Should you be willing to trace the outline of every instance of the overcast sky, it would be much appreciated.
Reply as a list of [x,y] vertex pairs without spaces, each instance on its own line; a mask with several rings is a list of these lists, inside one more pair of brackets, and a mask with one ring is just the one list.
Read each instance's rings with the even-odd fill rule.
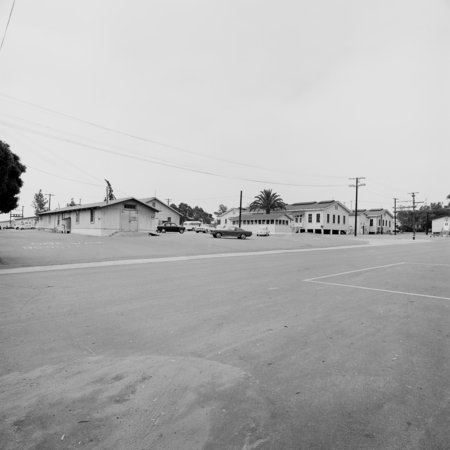
[[[20,200],[26,216],[33,215],[32,202],[35,192],[52,193],[51,207],[64,206],[72,199],[87,204],[105,199],[105,179],[110,180],[117,198],[129,196],[140,198],[156,195],[173,203],[197,204],[212,214],[221,203],[229,207],[238,206],[241,189],[247,205],[262,189],[273,189],[287,202],[335,199],[354,207],[355,190],[347,178],[366,177],[359,194],[360,208],[393,207],[393,199],[410,200],[409,192],[418,191],[417,201],[442,202],[450,192],[449,178],[450,158],[450,1],[431,0],[367,1],[355,0],[234,1],[64,0],[16,0],[0,56],[0,136],[28,167]],[[2,38],[14,0],[0,0],[0,32]]]

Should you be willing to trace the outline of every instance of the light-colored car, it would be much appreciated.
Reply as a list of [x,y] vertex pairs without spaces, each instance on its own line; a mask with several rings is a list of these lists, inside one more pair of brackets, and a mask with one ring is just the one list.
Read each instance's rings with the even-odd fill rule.
[[270,231],[269,231],[268,227],[259,227],[256,234],[258,236],[268,236],[270,235]]
[[202,225],[195,228],[195,232],[198,233],[210,233],[213,229],[214,231],[215,227],[209,224],[202,224]]

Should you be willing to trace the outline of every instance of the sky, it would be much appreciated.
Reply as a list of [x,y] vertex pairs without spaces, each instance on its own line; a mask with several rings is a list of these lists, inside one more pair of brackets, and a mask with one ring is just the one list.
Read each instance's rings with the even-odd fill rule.
[[245,207],[264,189],[272,189],[287,203],[335,199],[355,208],[355,177],[361,178],[358,208],[393,208],[395,198],[409,202],[414,191],[418,202],[444,202],[450,191],[448,173],[450,162],[450,2],[446,0],[387,0],[364,2],[357,0],[286,1],[246,0],[199,1],[137,0],[0,0],[0,37],[4,39],[0,54],[0,137],[27,167],[18,210],[33,216],[32,200],[38,190],[51,195],[51,208],[64,207],[71,199],[86,204],[104,200],[107,179],[118,197],[154,197],[177,204],[184,202],[213,214],[221,203],[229,208],[238,206],[241,190]]

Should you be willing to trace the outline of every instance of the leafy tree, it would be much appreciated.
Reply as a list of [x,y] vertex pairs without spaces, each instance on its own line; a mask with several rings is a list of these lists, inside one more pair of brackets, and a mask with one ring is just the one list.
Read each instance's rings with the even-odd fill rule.
[[116,198],[114,194],[113,195],[113,190],[111,185],[109,181],[105,179],[106,182],[108,187],[107,188],[107,197],[106,195],[104,201],[111,200],[116,200]]
[[72,197],[70,203],[67,203],[67,207],[76,206],[77,206],[77,205]]
[[279,210],[286,209],[285,206],[286,205],[279,195],[275,193],[270,189],[261,191],[259,195],[255,196],[255,200],[250,204],[249,209],[250,211],[265,210],[266,214],[270,214],[270,210]]
[[0,213],[8,213],[18,207],[18,195],[23,184],[21,176],[26,170],[26,166],[21,163],[19,157],[11,151],[9,145],[2,141],[0,141]]
[[31,205],[34,209],[35,211],[35,215],[37,216],[39,212],[42,212],[47,210],[46,204],[47,206],[48,201],[43,194],[41,189],[40,188],[39,192],[34,195],[34,197],[33,201]]
[[185,203],[180,203],[179,205],[171,204],[170,206],[181,214],[182,218],[181,219],[182,222],[189,220],[203,221],[201,222],[209,224],[213,221],[213,216],[209,213],[205,212],[202,208],[198,206],[192,207]]
[[[416,231],[426,231],[430,229],[432,220],[446,216],[450,216],[450,208],[445,206],[440,202],[422,206],[415,211],[415,219]],[[411,209],[399,210],[396,217],[400,223],[400,229],[404,231],[413,231],[413,212]]]
[[220,204],[217,212],[215,212],[216,215],[220,215],[228,211],[228,210],[227,206],[226,206],[222,204]]

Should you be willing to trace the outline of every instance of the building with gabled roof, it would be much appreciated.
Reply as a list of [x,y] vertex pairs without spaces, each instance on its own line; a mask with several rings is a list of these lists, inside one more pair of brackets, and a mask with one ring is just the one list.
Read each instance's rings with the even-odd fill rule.
[[181,225],[182,220],[182,216],[179,212],[156,197],[150,197],[139,200],[145,203],[150,205],[158,210],[156,214],[156,218],[159,226],[164,222],[172,222]]
[[389,234],[393,232],[394,226],[394,217],[392,213],[386,209],[382,208],[377,208],[368,210],[364,213],[367,215],[369,223],[368,224],[368,234]]
[[55,210],[42,212],[38,214],[39,218],[37,228],[56,232],[67,233],[72,233],[96,236],[108,236],[120,231],[127,232],[148,232],[156,229],[156,213],[159,211],[154,207],[133,197],[128,197],[121,199],[111,200],[83,205],[79,205],[55,209]]
[[350,209],[340,202],[335,200],[318,201],[298,202],[286,205],[286,213],[293,217],[293,231],[299,233],[305,232],[321,234],[347,234],[349,222]]

